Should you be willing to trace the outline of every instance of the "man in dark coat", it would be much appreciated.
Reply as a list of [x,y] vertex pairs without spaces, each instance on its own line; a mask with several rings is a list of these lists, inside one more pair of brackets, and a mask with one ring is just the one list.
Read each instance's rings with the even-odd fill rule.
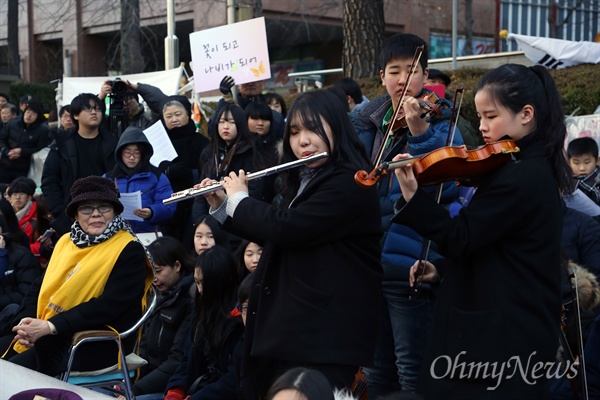
[[114,153],[117,143],[117,139],[101,126],[104,110],[103,105],[96,95],[85,93],[74,98],[70,106],[71,115],[75,126],[64,134],[57,136],[51,145],[51,149],[44,164],[42,176],[42,190],[49,209],[54,218],[51,225],[60,235],[70,231],[70,227],[73,221],[64,213],[69,200],[69,191],[75,180],[92,175],[101,176],[112,169],[115,164]]
[[31,99],[27,104],[22,118],[10,120],[0,133],[0,182],[5,183],[10,183],[14,178],[26,176],[29,172],[31,156],[46,146],[48,142],[49,134],[49,130],[44,113],[44,106],[39,100]]

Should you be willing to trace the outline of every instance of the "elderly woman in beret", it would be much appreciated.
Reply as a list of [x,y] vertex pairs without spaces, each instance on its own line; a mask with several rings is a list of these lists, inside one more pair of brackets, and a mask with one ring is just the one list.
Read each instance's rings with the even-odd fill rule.
[[[136,238],[120,215],[123,210],[118,191],[111,180],[96,175],[76,180],[71,189],[71,200],[65,212],[75,219],[70,234],[63,235],[57,243],[40,286],[37,291],[37,309],[30,310],[12,330],[16,335],[4,359],[52,376],[59,374],[66,370],[67,357],[72,337],[77,331],[113,328],[117,331],[122,331],[130,327],[141,317],[145,303],[145,295],[153,279],[152,265],[143,246]],[[116,364],[118,359],[117,349],[114,343],[97,342],[84,345],[75,361],[74,370],[95,370]],[[122,342],[127,352],[132,350],[135,338],[127,338]],[[1,339],[0,345],[5,345],[6,339]]]

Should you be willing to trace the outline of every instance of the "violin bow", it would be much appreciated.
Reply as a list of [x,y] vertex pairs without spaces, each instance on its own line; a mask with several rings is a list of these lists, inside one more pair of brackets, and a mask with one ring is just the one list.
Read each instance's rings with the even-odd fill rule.
[[389,145],[393,136],[393,132],[392,128],[394,124],[393,123],[396,119],[406,100],[406,95],[410,84],[415,73],[422,54],[424,50],[424,46],[417,46],[411,65],[411,70],[406,79],[399,101],[394,110],[393,116],[388,125],[385,136],[378,151],[376,160],[374,165],[379,166],[382,162],[384,151]]
[[573,270],[572,273],[575,278],[575,282],[574,286],[575,288],[575,292],[574,305],[576,314],[576,318],[577,336],[579,348],[580,367],[582,383],[583,399],[585,400],[589,400],[589,396],[587,380],[587,376],[585,368],[585,363],[584,348],[582,332],[581,320],[581,316],[579,302],[578,279],[577,274],[575,270]]
[[[456,89],[453,100],[450,121],[446,141],[446,147],[452,145],[455,135],[464,92],[464,88],[461,87]],[[427,260],[431,245],[431,240],[427,239],[423,244],[418,262],[417,270],[415,272],[415,284],[409,294],[409,300],[411,300],[412,296],[417,294],[423,282],[417,280],[424,273],[424,262]],[[440,203],[443,190],[443,183],[440,183],[436,190],[435,198],[437,203]],[[457,98],[460,93],[460,98],[458,101],[458,108],[457,105]]]

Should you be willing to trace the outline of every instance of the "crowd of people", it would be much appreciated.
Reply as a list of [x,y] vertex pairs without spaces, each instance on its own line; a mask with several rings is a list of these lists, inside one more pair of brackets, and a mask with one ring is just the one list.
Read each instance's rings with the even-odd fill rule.
[[[203,133],[193,122],[190,102],[185,96],[168,96],[152,85],[124,81],[123,110],[129,116],[116,132],[110,125],[105,100],[114,86],[107,80],[97,94],[82,93],[58,111],[58,126],[48,127],[43,103],[26,95],[19,110],[0,92],[0,351],[4,359],[56,377],[65,372],[71,337],[80,330],[129,327],[142,316],[151,283],[158,292],[158,303],[144,326],[138,345],[140,356],[146,360],[132,391],[143,400],[267,399],[351,399],[366,392],[369,399],[563,399],[600,393],[600,359],[591,353],[600,346],[600,285],[600,172],[598,144],[593,138],[574,139],[565,152],[566,127],[555,82],[545,68],[508,64],[489,71],[474,90],[479,129],[460,123],[452,138],[447,137],[455,120],[453,105],[445,91],[451,77],[428,66],[427,43],[413,34],[394,34],[380,48],[380,77],[386,93],[367,100],[356,81],[345,77],[327,88],[301,93],[289,106],[278,93],[264,93],[264,81],[240,84],[234,99],[235,80],[225,75],[219,88],[223,96]],[[464,191],[450,175],[439,186],[421,179],[416,167],[420,155],[448,146],[486,146],[502,141],[515,142],[511,159],[477,179],[477,186]],[[117,363],[116,346],[90,343],[75,364],[77,371],[95,370]],[[155,166],[150,161],[155,151],[143,130],[160,120],[178,155]],[[248,173],[326,152],[327,156],[277,174],[249,182]],[[394,163],[394,173],[380,173],[367,188],[356,184],[355,173]],[[188,200],[165,202],[175,192],[217,184],[222,188]],[[141,206],[126,214],[121,195],[139,194]],[[424,111],[423,101],[441,90],[434,113]],[[31,175],[38,156],[42,158],[42,173]],[[136,348],[135,336],[122,344],[128,349]],[[418,64],[412,65],[415,52],[421,52]]]

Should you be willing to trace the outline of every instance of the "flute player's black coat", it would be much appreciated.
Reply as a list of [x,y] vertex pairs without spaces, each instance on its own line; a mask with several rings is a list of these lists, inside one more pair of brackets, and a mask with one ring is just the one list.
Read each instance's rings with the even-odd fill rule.
[[252,198],[243,199],[236,208],[233,218],[228,218],[224,227],[252,240],[265,242],[265,246],[257,270],[249,305],[245,344],[252,357],[272,358],[300,363],[323,363],[355,366],[371,364],[379,318],[380,286],[382,274],[379,243],[381,232],[379,203],[376,190],[360,188],[353,179],[355,171],[326,163],[296,198],[284,200],[279,208]]

